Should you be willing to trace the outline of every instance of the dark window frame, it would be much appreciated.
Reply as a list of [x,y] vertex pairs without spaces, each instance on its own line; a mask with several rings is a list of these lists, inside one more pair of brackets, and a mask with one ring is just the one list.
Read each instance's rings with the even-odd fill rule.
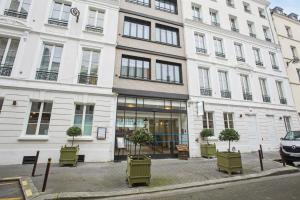
[[[177,0],[155,0],[155,7],[158,11],[159,10],[173,14],[178,14],[178,5]],[[166,5],[167,3],[169,6],[169,8],[172,3],[172,5],[174,4],[175,9],[173,10],[170,8],[169,9],[165,7],[161,7],[160,5],[159,6],[156,4],[161,4],[162,3]]]
[[[156,74],[156,81],[163,82],[163,83],[167,83],[182,84],[183,83],[182,72],[182,64],[178,63],[169,62],[160,60],[156,60],[155,66]],[[176,66],[177,66],[179,70],[178,69],[179,73],[179,82],[176,81],[175,78],[176,77],[175,72],[175,68],[173,67],[173,69],[174,81],[167,80],[163,80],[163,73],[162,66],[160,69],[161,79],[158,79],[157,74],[157,65],[158,63],[162,64],[166,64],[167,66],[167,77],[170,77],[169,76],[169,65],[172,66]],[[170,78],[168,78],[166,78],[168,79]]]
[[[177,28],[172,27],[160,24],[156,24],[155,27],[155,33],[156,39],[155,37],[156,42],[163,44],[168,45],[179,47],[180,46],[179,29]],[[176,33],[177,40],[176,43],[178,44],[174,44],[173,38],[173,34],[172,35],[172,43],[167,42],[168,40],[167,31],[166,34],[166,42],[162,42],[161,37],[162,39],[161,34],[162,36],[161,30],[169,31],[173,32],[172,33]],[[157,32],[158,28],[160,32],[160,36],[159,41],[157,37]]]
[[[151,39],[151,22],[147,21],[126,16],[125,18],[124,16],[123,29],[123,36],[133,38],[145,40],[150,41]],[[131,23],[129,24],[136,24],[136,32],[135,36],[132,36],[131,33],[131,25],[129,27],[129,35],[125,34],[125,23],[127,22]],[[143,35],[142,37],[138,37],[138,25],[142,25],[143,27]],[[148,26],[149,30],[148,34],[149,32],[148,38],[145,37],[144,26]]]
[[[134,79],[145,80],[151,80],[151,59],[147,58],[140,57],[128,55],[122,55],[121,59],[121,63],[120,76],[122,77]],[[137,74],[137,61],[141,61],[143,62],[142,71],[142,77],[138,77]],[[135,60],[134,75],[135,76],[130,76],[130,71],[129,73],[130,67],[130,60]],[[145,66],[144,62],[148,62],[149,64],[148,74],[145,75]],[[127,66],[124,66],[123,65],[123,59],[128,59]],[[122,74],[123,70],[124,67],[127,67],[126,74]]]

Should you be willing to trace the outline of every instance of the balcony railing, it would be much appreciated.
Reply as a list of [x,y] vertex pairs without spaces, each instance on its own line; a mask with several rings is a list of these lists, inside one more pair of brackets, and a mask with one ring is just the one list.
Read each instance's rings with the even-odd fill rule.
[[200,91],[201,95],[208,96],[212,96],[212,89],[210,88],[201,88]]
[[58,75],[58,71],[52,71],[38,70],[36,73],[36,80],[44,80],[53,81],[57,81]]
[[196,51],[197,53],[201,53],[206,54],[207,52],[207,50],[203,48],[196,47]]
[[271,100],[270,96],[266,95],[263,95],[262,98],[263,98],[263,102],[265,102],[270,103],[271,101]]
[[157,5],[154,7],[158,10],[165,11],[163,12],[168,12],[173,14],[177,14],[177,10],[172,9],[168,8],[165,8],[158,5]]
[[221,52],[215,52],[215,54],[217,57],[221,57],[225,58],[225,53]]
[[231,27],[231,30],[235,32],[240,32],[238,31],[240,30],[235,27]]
[[201,21],[202,23],[202,18],[201,17],[193,16],[193,20],[196,21]]
[[84,74],[79,74],[78,77],[78,83],[92,85],[97,85],[98,77],[94,75]]
[[88,31],[100,33],[103,33],[103,27],[98,27],[90,25],[86,25],[86,30]]
[[244,100],[247,100],[252,101],[252,94],[248,92],[244,92],[243,95]]
[[272,65],[272,69],[277,70],[279,70],[279,66],[275,65]]
[[283,104],[287,104],[287,99],[284,97],[280,97],[280,103]]
[[221,97],[226,98],[231,98],[231,92],[228,90],[221,90]]
[[6,9],[4,12],[4,15],[9,16],[15,17],[18,18],[26,19],[28,14],[27,12],[19,12],[15,10]]
[[0,66],[0,76],[10,76],[11,75],[12,67],[13,66]]
[[243,57],[236,57],[237,61],[241,62],[245,62],[245,58]]
[[261,61],[256,61],[256,65],[259,66],[263,66],[263,62]]
[[220,23],[216,22],[214,22],[212,21],[211,23],[213,26],[220,27]]
[[60,26],[67,27],[68,25],[68,21],[55,19],[53,18],[49,18],[48,21],[49,24]]
[[256,38],[256,34],[252,33],[248,34],[250,35],[250,37]]
[[144,2],[146,1],[138,0],[127,0],[127,2],[134,3],[140,5],[149,7],[150,5],[151,4]]

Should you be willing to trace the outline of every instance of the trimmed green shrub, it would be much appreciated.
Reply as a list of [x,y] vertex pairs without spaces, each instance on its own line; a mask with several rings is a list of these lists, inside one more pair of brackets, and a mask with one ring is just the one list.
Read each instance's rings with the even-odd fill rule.
[[229,143],[228,153],[229,151],[230,153],[230,142],[233,141],[238,141],[240,138],[240,136],[236,130],[232,129],[226,129],[222,131],[219,136],[219,140],[222,141],[228,141]]
[[206,138],[207,144],[209,144],[209,139],[208,138],[215,135],[214,134],[214,133],[212,129],[203,129],[200,134],[203,139]]
[[72,146],[73,148],[74,138],[81,135],[82,133],[81,128],[74,126],[72,127],[70,127],[67,131],[67,135],[73,138],[72,141]]

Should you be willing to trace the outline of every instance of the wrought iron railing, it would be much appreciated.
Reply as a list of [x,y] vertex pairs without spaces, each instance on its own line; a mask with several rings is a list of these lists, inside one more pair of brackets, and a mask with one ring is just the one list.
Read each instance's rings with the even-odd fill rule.
[[271,101],[271,100],[270,96],[266,95],[263,95],[262,98],[263,98],[263,102],[265,102],[270,103]]
[[236,57],[237,61],[241,62],[245,62],[245,58],[243,57]]
[[148,6],[149,8],[150,4],[144,1],[140,0],[127,0],[127,2],[133,3],[144,6]]
[[287,99],[284,97],[280,97],[280,103],[283,104],[287,104]]
[[28,15],[28,13],[26,12],[19,12],[15,10],[7,9],[4,11],[4,15],[9,16],[15,17],[18,18],[26,19]]
[[0,76],[10,76],[11,75],[12,67],[13,66],[0,66]]
[[78,77],[78,83],[85,84],[93,85],[97,85],[98,77],[94,75],[83,74],[79,74]]
[[275,65],[272,65],[272,69],[277,70],[279,70],[279,66]]
[[231,92],[228,90],[221,90],[221,96],[224,98],[231,98]]
[[165,8],[158,5],[157,5],[154,7],[158,10],[162,10],[161,11],[172,13],[175,14],[177,14],[177,10],[175,9]]
[[225,58],[225,53],[221,52],[215,52],[215,54],[216,56]]
[[235,27],[231,27],[231,30],[235,32],[240,32],[238,31],[240,30]]
[[207,52],[207,50],[203,48],[196,47],[196,51],[197,53],[201,53],[206,54]]
[[256,61],[256,65],[259,66],[263,66],[263,62],[261,61]]
[[252,94],[248,92],[244,92],[243,95],[244,100],[248,100],[251,101],[252,99]]
[[254,38],[256,38],[256,34],[252,33],[249,34],[249,35]]
[[210,88],[200,88],[200,91],[201,95],[208,96],[212,96],[212,89]]
[[49,71],[41,70],[37,70],[36,75],[36,80],[42,80],[57,81],[58,75],[58,71]]
[[49,18],[48,21],[49,24],[60,26],[67,27],[68,25],[68,21],[55,19],[53,18]]
[[103,27],[99,27],[88,25],[86,25],[86,30],[89,31],[101,33],[103,33]]
[[211,22],[212,25],[218,27],[220,27],[220,23],[216,22]]

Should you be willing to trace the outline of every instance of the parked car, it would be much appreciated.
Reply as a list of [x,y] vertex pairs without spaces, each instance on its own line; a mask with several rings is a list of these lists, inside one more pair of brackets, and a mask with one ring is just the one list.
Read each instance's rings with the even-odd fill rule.
[[287,133],[285,137],[281,139],[280,148],[280,152],[282,156],[285,160],[287,164],[293,164],[293,162],[300,162],[300,131],[291,131]]

